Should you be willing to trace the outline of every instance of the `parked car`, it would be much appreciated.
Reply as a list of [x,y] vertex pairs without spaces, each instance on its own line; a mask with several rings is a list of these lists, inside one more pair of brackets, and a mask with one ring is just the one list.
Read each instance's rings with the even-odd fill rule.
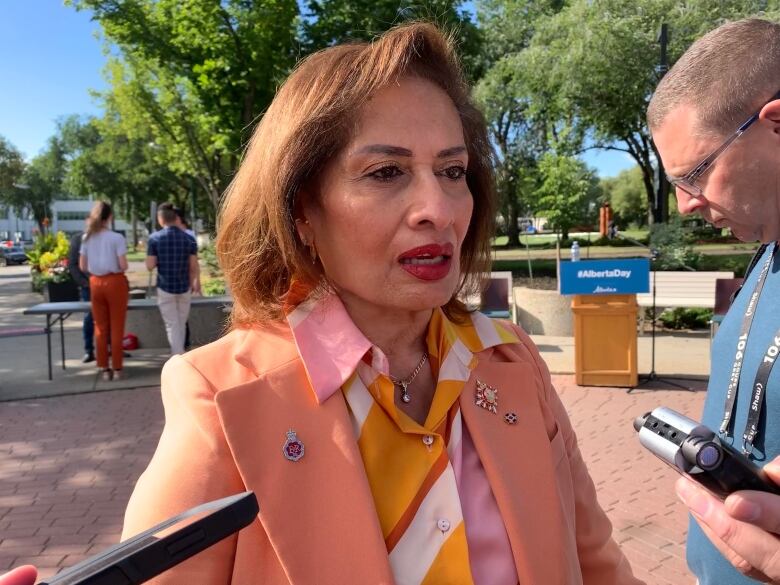
[[13,246],[9,247],[0,247],[0,257],[1,255],[5,266],[16,264],[23,264],[27,262],[27,257],[22,247],[18,246]]

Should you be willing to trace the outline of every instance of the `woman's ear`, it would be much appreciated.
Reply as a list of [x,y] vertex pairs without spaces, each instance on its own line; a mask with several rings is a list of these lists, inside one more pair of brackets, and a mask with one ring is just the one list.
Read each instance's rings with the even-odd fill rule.
[[308,221],[304,218],[296,218],[295,221],[296,230],[299,238],[304,245],[304,246],[308,246],[312,244],[314,239],[313,231]]

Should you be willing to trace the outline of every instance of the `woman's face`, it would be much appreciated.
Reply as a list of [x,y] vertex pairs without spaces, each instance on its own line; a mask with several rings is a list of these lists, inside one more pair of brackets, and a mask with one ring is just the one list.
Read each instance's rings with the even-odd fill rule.
[[386,310],[419,311],[445,305],[452,296],[460,277],[460,250],[468,228],[474,202],[466,183],[468,157],[460,118],[453,103],[446,93],[430,82],[411,76],[381,90],[361,109],[355,134],[342,152],[325,168],[320,181],[317,201],[304,207],[306,224],[298,224],[305,239],[313,240],[325,273],[347,306]]

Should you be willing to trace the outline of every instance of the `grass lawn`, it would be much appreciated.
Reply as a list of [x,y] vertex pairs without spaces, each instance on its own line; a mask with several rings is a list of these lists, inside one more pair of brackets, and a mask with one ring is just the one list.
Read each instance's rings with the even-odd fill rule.
[[128,251],[127,256],[128,261],[143,261],[146,256],[146,251]]

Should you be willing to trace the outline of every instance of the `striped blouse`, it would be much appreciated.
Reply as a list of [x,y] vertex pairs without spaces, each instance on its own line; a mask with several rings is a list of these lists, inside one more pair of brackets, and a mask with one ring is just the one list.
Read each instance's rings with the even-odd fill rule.
[[471,324],[453,324],[440,309],[433,312],[426,340],[432,372],[438,383],[425,425],[420,425],[395,406],[395,388],[389,377],[389,363],[383,351],[369,342],[351,320],[339,297],[331,295],[302,302],[286,315],[300,355],[319,404],[340,389],[346,398],[388,552],[390,564],[397,584],[516,585],[518,580],[510,544],[499,510],[478,455],[460,413],[459,400],[464,385],[477,361],[474,354],[492,346],[520,341],[507,327],[478,313],[471,314]]

